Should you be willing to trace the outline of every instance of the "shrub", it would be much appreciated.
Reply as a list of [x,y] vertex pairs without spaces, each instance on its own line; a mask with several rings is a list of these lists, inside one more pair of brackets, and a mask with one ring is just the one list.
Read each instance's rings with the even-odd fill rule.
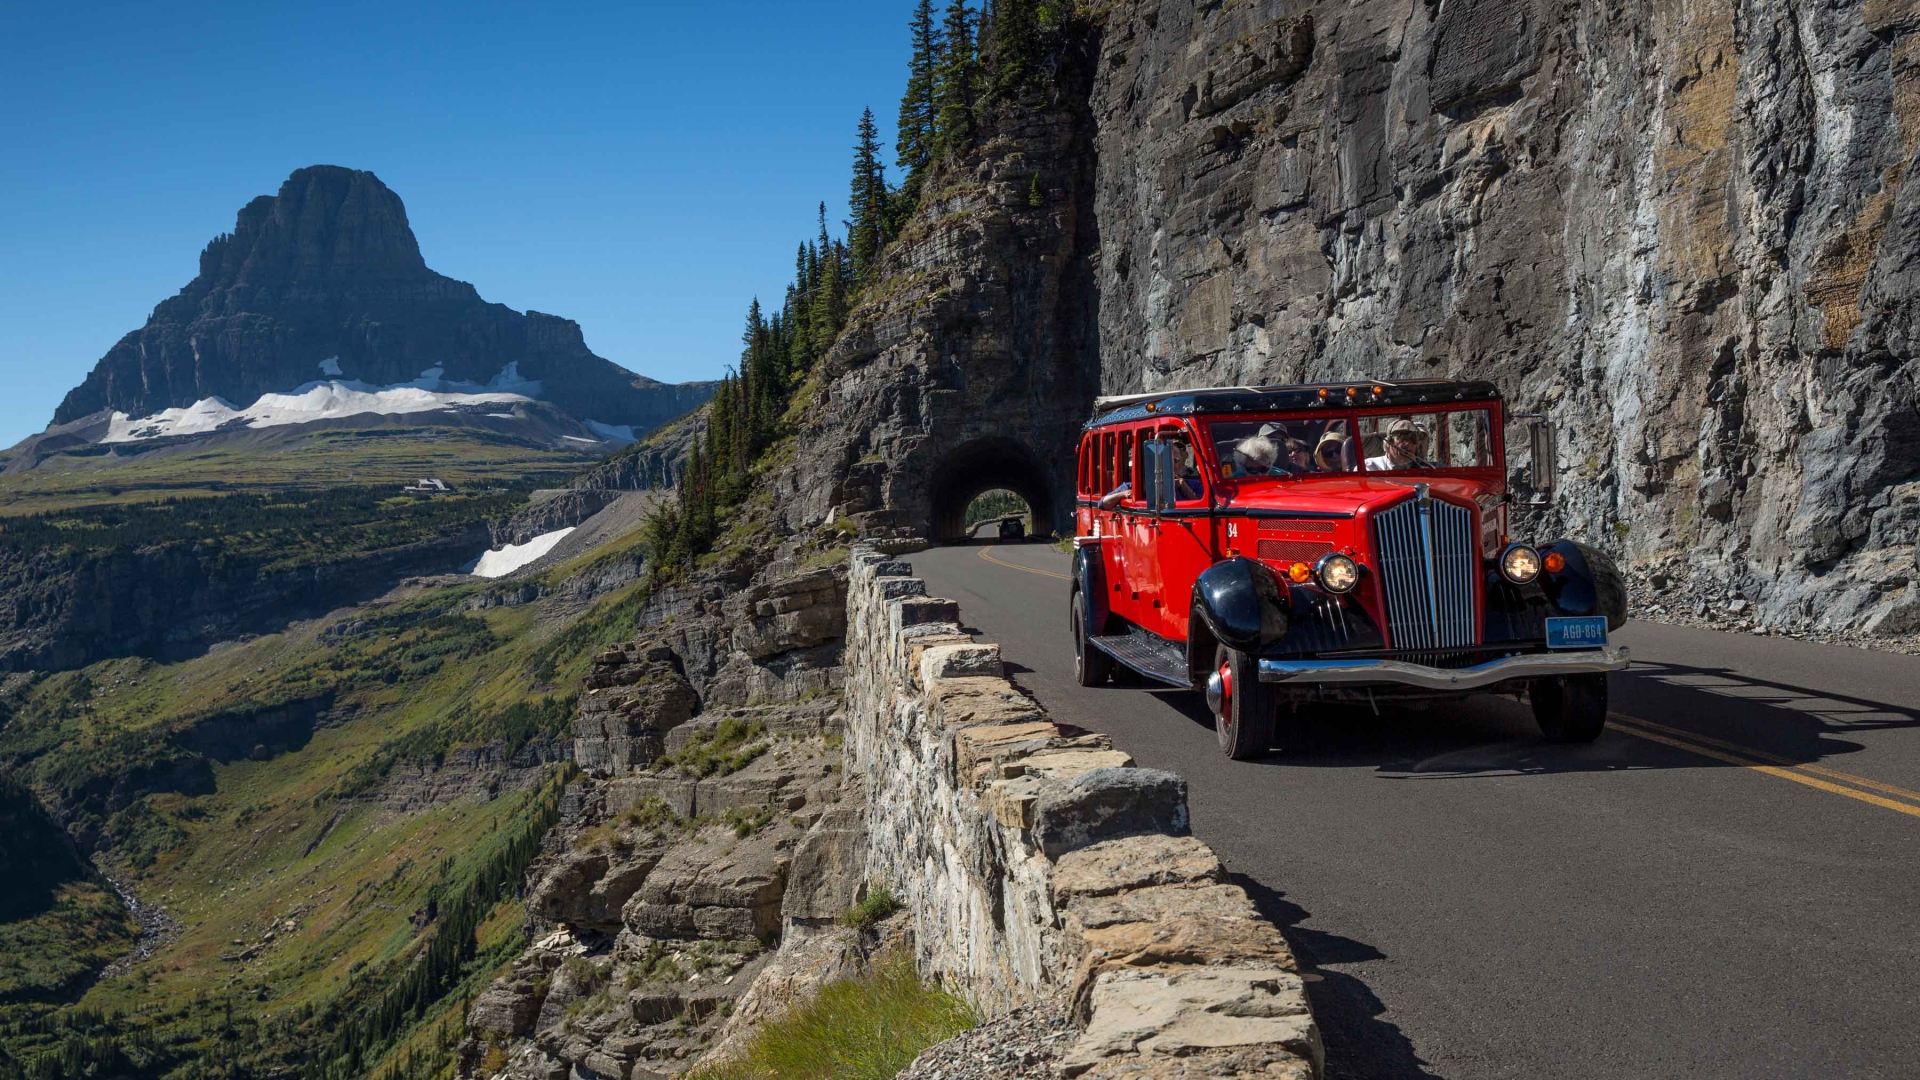
[[728,775],[747,766],[768,749],[768,743],[761,739],[765,727],[757,721],[748,722],[735,718],[725,719],[711,731],[693,734],[682,749],[658,758],[653,766],[656,771],[676,770],[685,776],[696,778]]
[[870,885],[866,898],[840,916],[841,924],[853,929],[860,930],[867,929],[898,911],[903,906],[900,900],[884,882]]
[[925,1049],[973,1027],[978,1022],[970,1007],[957,997],[922,983],[908,955],[888,955],[864,974],[828,985],[811,1001],[768,1023],[735,1059],[695,1071],[690,1080],[890,1080]]

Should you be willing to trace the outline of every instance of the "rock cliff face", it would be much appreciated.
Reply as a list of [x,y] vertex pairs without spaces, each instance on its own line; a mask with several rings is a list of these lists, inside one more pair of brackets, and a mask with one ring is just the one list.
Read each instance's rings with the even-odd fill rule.
[[1920,6],[1877,0],[1798,9],[1721,0],[1584,6],[1525,0],[1318,4],[1274,0],[1186,5],[1130,0],[1104,6],[1060,45],[1055,99],[999,109],[980,152],[942,174],[826,368],[804,459],[782,502],[801,524],[841,507],[874,532],[946,533],[953,505],[981,485],[1014,487],[1054,520],[1063,520],[1072,436],[1094,393],[1360,377],[1474,377],[1498,380],[1517,410],[1548,412],[1561,428],[1561,505],[1527,529],[1605,543],[1634,565],[1754,603],[1767,623],[1898,633],[1920,627],[1914,544],[1920,537],[1920,366],[1914,363],[1920,195],[1902,184],[1920,137]]
[[1317,4],[1267,2],[1240,4],[1120,4],[1102,26],[1093,99],[1099,157],[1101,383],[1106,391],[1369,376],[1483,377],[1500,381],[1517,407],[1550,413],[1562,428],[1563,501],[1548,529],[1605,540],[1638,562],[1690,560],[1695,570],[1759,601],[1770,621],[1873,625],[1891,632],[1920,617],[1910,579],[1920,521],[1920,437],[1912,331],[1920,228],[1903,181],[1920,135],[1914,68],[1920,7],[1878,0],[1804,8],[1714,0],[1593,6],[1525,0]]
[[996,485],[1015,489],[1058,528],[1071,520],[1072,451],[1097,384],[1092,166],[1094,149],[1086,110],[1087,64],[1069,55],[1059,64],[1058,97],[1045,108],[1009,111],[973,158],[930,178],[924,206],[884,255],[885,280],[873,287],[823,364],[796,466],[779,480],[778,504],[794,526],[814,525],[838,511],[873,535],[893,533],[958,538],[967,502]]
[[278,630],[294,619],[311,617],[382,594],[405,576],[447,572],[486,547],[490,540],[486,522],[477,521],[439,537],[331,561],[284,566],[264,556],[230,557],[177,544],[102,552],[76,552],[62,548],[0,555],[0,671],[68,671],[109,657],[137,655],[170,661],[196,655],[217,642]]
[[275,196],[258,197],[241,210],[233,232],[216,238],[201,254],[199,275],[177,295],[159,304],[145,327],[124,337],[61,404],[53,421],[62,425],[110,408],[138,418],[215,396],[241,408],[268,392],[286,390],[331,375],[379,386],[406,382],[437,366],[447,380],[486,385],[512,364],[521,378],[542,382],[542,396],[578,418],[648,429],[698,406],[711,394],[712,384],[667,385],[633,374],[591,353],[574,321],[484,302],[471,285],[431,272],[422,257],[399,197],[370,172],[316,165],[293,173]]

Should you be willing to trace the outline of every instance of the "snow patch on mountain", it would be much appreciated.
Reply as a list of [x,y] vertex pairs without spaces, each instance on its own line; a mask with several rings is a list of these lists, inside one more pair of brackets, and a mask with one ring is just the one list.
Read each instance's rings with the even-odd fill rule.
[[483,553],[468,571],[472,575],[485,578],[496,578],[505,576],[539,559],[548,553],[575,528],[570,527],[536,536],[522,544],[510,545]]
[[[487,385],[445,379],[443,367],[431,367],[411,382],[377,387],[355,380],[329,379],[304,384],[287,393],[266,393],[246,408],[238,408],[219,397],[209,397],[183,408],[167,409],[148,417],[135,419],[114,411],[104,443],[121,443],[179,435],[207,433],[229,427],[267,428],[362,414],[410,414],[463,406],[513,404],[535,400],[543,389],[541,382],[520,376],[516,363],[510,363]],[[330,362],[338,372],[337,357],[321,364],[323,371]]]
[[584,421],[585,426],[607,441],[629,444],[636,441],[636,435],[631,425],[611,425],[589,419]]

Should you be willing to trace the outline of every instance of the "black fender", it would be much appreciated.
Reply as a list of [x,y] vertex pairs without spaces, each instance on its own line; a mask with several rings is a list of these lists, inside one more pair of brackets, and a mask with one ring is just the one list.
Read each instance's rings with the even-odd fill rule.
[[1540,584],[1552,606],[1562,614],[1580,616],[1605,615],[1609,631],[1619,629],[1627,619],[1628,595],[1625,581],[1610,556],[1599,550],[1573,540],[1559,540],[1540,548],[1543,557],[1550,552],[1559,553],[1565,560],[1565,567],[1557,573],[1542,571]]
[[1194,585],[1193,606],[1215,638],[1233,648],[1255,654],[1288,636],[1291,603],[1268,568],[1242,556],[1219,561],[1200,574]]
[[1086,626],[1089,637],[1105,634],[1110,615],[1103,554],[1099,543],[1076,547],[1074,555],[1074,583],[1088,605]]

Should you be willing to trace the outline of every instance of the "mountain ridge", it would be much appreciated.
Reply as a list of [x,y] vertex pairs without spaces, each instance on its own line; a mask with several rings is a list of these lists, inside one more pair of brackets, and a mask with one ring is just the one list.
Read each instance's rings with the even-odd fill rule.
[[582,421],[648,429],[699,406],[712,394],[712,383],[667,384],[627,370],[591,352],[576,321],[536,311],[521,312],[483,299],[474,285],[435,273],[425,262],[399,196],[368,171],[318,164],[294,171],[275,195],[254,198],[239,211],[233,231],[214,238],[201,253],[198,275],[177,293],[157,305],[144,326],[122,337],[57,407],[50,427],[62,427],[107,413],[142,418],[216,398],[243,410],[266,394],[289,391],[327,375],[373,386],[399,386],[437,368],[448,381],[485,385],[513,367],[520,377],[543,387],[540,396]]

